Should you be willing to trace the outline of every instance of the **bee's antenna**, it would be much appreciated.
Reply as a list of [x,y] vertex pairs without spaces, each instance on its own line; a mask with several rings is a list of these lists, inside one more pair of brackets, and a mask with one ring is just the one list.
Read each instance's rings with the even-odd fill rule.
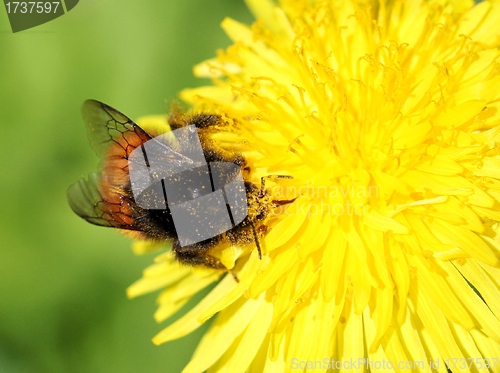
[[251,222],[251,226],[253,231],[254,237],[254,238],[258,252],[259,259],[262,259],[262,254],[260,245],[257,233],[255,226],[253,222]]

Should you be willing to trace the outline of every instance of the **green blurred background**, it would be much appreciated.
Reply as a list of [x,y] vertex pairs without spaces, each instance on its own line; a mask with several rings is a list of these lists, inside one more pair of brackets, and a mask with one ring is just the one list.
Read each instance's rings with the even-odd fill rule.
[[173,0],[156,2],[105,0],[82,0],[73,10],[61,17],[43,25],[15,34],[11,32],[5,8],[0,7],[0,234],[0,372],[179,372],[189,359],[204,329],[190,336],[158,347],[152,344],[151,338],[169,323],[158,324],[153,320],[156,293],[131,300],[126,299],[125,289],[141,276],[142,270],[152,262],[154,255],[135,256],[130,249],[130,241],[113,230],[93,226],[80,219],[70,211],[66,201],[66,189],[73,182],[96,169],[98,160],[89,145],[80,113],[82,101],[92,98],[105,102],[133,118],[149,114],[164,113],[181,89],[208,83],[192,76],[192,66],[215,55],[215,50],[231,44],[219,25],[226,15],[249,24],[252,19],[242,0]]

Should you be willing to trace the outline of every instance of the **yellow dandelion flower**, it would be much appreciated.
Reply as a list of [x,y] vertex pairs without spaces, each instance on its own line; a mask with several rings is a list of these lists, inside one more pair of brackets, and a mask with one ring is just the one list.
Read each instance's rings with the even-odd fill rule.
[[[500,3],[463,1],[343,1],[281,0],[278,6],[270,0],[246,0],[258,20],[250,27],[227,18],[221,25],[235,44],[195,68],[197,76],[213,78],[213,85],[184,91],[181,96],[196,109],[219,112],[231,121],[230,130],[212,135],[219,144],[241,152],[248,161],[255,184],[265,175],[292,175],[294,179],[268,183],[275,199],[298,197],[293,203],[282,206],[267,223],[271,231],[262,240],[263,259],[253,249],[229,247],[217,254],[228,268],[235,266],[239,282],[227,274],[191,311],[153,338],[157,345],[186,335],[216,314],[215,319],[184,372],[276,372],[298,370],[388,371],[459,372],[500,370],[500,243],[499,238],[500,196]],[[220,271],[178,266],[167,252],[128,290],[131,296],[163,288],[156,318],[162,321],[178,310],[197,292],[220,279]],[[147,244],[138,243],[137,251],[149,251]]]

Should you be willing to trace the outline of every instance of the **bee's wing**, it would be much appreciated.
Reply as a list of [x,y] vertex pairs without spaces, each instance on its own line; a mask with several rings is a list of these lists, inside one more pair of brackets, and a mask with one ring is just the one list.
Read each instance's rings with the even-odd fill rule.
[[[135,217],[137,208],[134,201],[124,188],[130,188],[130,180],[128,163],[129,157],[133,150],[150,140],[155,141],[152,136],[141,128],[126,116],[106,104],[93,100],[89,100],[84,103],[82,111],[91,145],[97,154],[102,160],[102,172],[90,174],[87,181],[83,178],[68,188],[67,195],[70,206],[76,214],[92,224],[126,229],[137,230]],[[163,149],[162,156],[159,163],[168,164],[184,164],[194,162],[189,158],[184,156],[165,144],[157,142]]]
[[88,100],[83,104],[82,111],[82,115],[87,128],[88,137],[92,147],[100,158],[108,157],[111,146],[115,144],[120,147],[115,150],[120,152],[123,157],[127,158],[131,151],[141,144],[151,139],[149,135],[126,116],[116,110],[105,104],[94,100]]
[[[100,158],[104,158],[118,156],[127,159],[133,150],[147,141],[154,138],[146,132],[129,118],[115,109],[101,102],[94,100],[88,100],[83,104],[82,115],[87,128],[88,137],[92,147]],[[190,159],[163,144],[168,152],[168,162],[190,162]]]
[[101,191],[101,175],[98,173],[90,173],[87,180],[82,178],[68,188],[67,195],[69,204],[72,210],[83,219],[93,224],[108,227],[115,227],[125,229],[136,229],[134,226],[134,220],[130,213],[131,213],[128,202],[125,198],[121,199],[120,203],[115,203],[105,200]]

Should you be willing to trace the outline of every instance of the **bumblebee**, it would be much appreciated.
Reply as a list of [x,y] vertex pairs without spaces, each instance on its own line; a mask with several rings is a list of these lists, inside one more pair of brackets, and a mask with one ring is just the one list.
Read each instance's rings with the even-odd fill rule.
[[[244,181],[244,192],[246,196],[246,217],[238,224],[222,233],[192,244],[181,245],[171,209],[168,203],[161,209],[144,208],[134,197],[130,174],[129,160],[135,149],[144,148],[144,144],[160,135],[143,129],[126,116],[106,104],[89,99],[83,106],[83,116],[91,145],[102,161],[100,172],[90,174],[87,180],[81,179],[69,187],[67,194],[69,205],[76,214],[88,222],[99,226],[112,227],[131,232],[137,238],[161,242],[172,242],[172,251],[179,262],[194,266],[200,265],[217,269],[226,269],[220,260],[211,254],[215,247],[224,244],[245,246],[255,242],[259,257],[262,257],[259,241],[268,231],[266,223],[273,209],[281,205],[293,202],[294,200],[276,201],[265,188],[265,178],[262,178],[260,187],[249,181]],[[219,115],[209,114],[201,114],[186,116],[176,111],[169,117],[169,124],[172,131],[189,126],[196,129],[206,162],[229,162],[238,166],[244,175],[248,175],[251,170],[242,156],[217,147],[209,138],[209,131],[226,124]],[[166,165],[182,165],[192,161],[183,155],[163,144],[167,151],[161,161]],[[200,188],[192,187],[186,189],[193,199],[200,195]],[[289,176],[275,176],[279,178],[292,178]]]

